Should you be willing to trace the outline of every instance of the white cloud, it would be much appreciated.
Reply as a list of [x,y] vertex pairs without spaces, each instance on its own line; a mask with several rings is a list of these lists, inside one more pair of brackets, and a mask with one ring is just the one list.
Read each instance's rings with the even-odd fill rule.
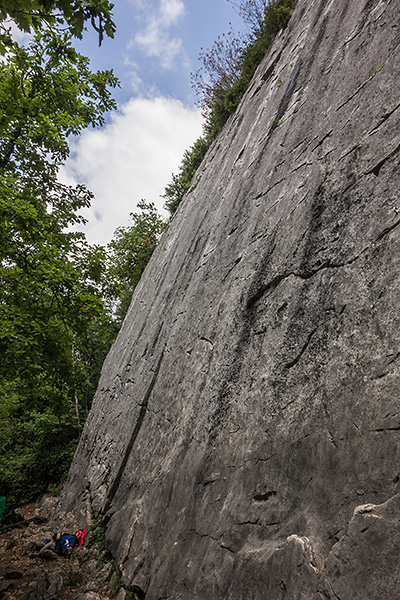
[[184,3],[180,0],[161,0],[160,8],[161,18],[162,21],[166,26],[175,25],[179,22],[185,11]]
[[27,43],[32,37],[30,33],[22,31],[16,24],[12,19],[10,19],[3,22],[5,29],[8,29],[11,36],[13,40],[21,44]]
[[[10,18],[3,21],[2,26],[4,31],[0,33],[8,33],[13,41],[18,43],[22,45],[28,44],[32,37],[32,34],[23,31],[19,29],[14,21]],[[5,55],[0,55],[0,63],[6,62],[7,58],[7,51]]]
[[[141,32],[137,33],[129,45],[131,47],[137,46],[142,52],[148,56],[159,58],[162,68],[167,69],[172,68],[174,61],[181,53],[183,49],[180,38],[171,36],[170,31],[170,27],[177,26],[185,11],[185,7],[182,0],[160,0],[158,7],[154,12],[149,12],[146,8],[146,24],[144,28]],[[141,4],[137,4],[138,9]]]
[[127,225],[130,213],[135,211],[136,205],[142,198],[156,203],[160,210],[165,202],[160,196],[171,179],[171,174],[178,170],[184,151],[190,147],[201,133],[202,120],[198,109],[188,108],[178,101],[161,97],[151,99],[133,98],[112,116],[111,123],[101,130],[87,131],[75,142],[71,145],[72,155],[62,172],[62,179],[69,183],[77,182],[86,184],[95,196],[92,206],[83,213],[89,222],[85,229],[89,242],[103,244],[109,242],[117,226]]

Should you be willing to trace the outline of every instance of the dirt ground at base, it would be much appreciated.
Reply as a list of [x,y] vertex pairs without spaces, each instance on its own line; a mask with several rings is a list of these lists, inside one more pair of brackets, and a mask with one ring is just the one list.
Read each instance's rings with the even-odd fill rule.
[[[46,558],[37,556],[40,550],[44,545],[46,538],[51,539],[54,533],[74,533],[81,526],[68,514],[62,522],[40,515],[40,509],[37,503],[32,503],[20,509],[25,521],[0,532],[0,600],[107,600],[118,592],[117,579],[112,564],[106,560],[107,555],[94,548],[90,548],[87,544],[69,549],[66,556],[60,556],[48,550]],[[122,600],[126,597],[121,590],[119,596]],[[51,499],[46,501],[52,503]]]

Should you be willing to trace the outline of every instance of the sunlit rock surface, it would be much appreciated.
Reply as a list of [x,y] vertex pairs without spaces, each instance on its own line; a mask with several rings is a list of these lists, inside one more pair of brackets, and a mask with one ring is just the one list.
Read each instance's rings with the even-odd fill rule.
[[399,597],[400,459],[400,254],[400,147],[399,42],[400,4],[395,0],[299,0],[288,29],[280,34],[260,66],[242,104],[208,154],[187,197],[164,236],[137,289],[123,328],[105,363],[101,381],[66,487],[62,506],[77,509],[90,501],[96,511],[108,515],[107,543],[126,581],[144,592],[147,600],[208,598],[213,600],[388,599]]

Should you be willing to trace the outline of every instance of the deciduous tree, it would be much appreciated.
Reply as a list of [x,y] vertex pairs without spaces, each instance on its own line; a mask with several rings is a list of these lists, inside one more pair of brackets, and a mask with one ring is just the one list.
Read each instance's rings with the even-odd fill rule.
[[266,8],[269,4],[269,0],[227,0],[233,7],[237,13],[243,20],[253,34],[263,30],[263,23],[265,16]]
[[[53,449],[53,471],[48,473],[38,452],[46,447],[46,437],[62,430],[67,446],[78,433],[77,414],[87,411],[102,361],[97,355],[104,339],[110,340],[115,331],[104,302],[102,272],[98,265],[105,260],[104,248],[89,248],[83,235],[73,231],[73,227],[83,220],[78,211],[90,202],[92,194],[81,185],[74,187],[59,182],[59,169],[69,154],[68,135],[79,133],[89,125],[96,126],[104,123],[104,113],[115,106],[109,90],[118,84],[112,72],[90,72],[87,59],[77,53],[66,38],[50,31],[36,35],[27,49],[12,45],[0,67],[0,398],[6,403],[9,435],[0,451],[0,479],[4,487],[0,495],[12,493],[20,500],[41,489],[48,478],[65,467],[65,448]],[[16,481],[25,482],[27,496],[22,497],[13,490]],[[33,423],[37,423],[35,443],[28,443],[34,430]],[[14,468],[8,469],[12,455]]]
[[214,107],[216,97],[230,88],[240,75],[241,69],[241,62],[244,45],[244,38],[234,32],[231,26],[227,34],[223,34],[219,36],[210,49],[201,49],[199,56],[201,66],[196,73],[192,74],[192,88],[196,95],[204,117],[207,119]]
[[135,288],[156,246],[161,234],[165,228],[166,224],[153,203],[142,200],[137,205],[140,212],[130,213],[131,224],[126,227],[119,227],[116,231],[112,240],[108,247],[109,255],[109,268],[108,272],[115,287],[114,293],[118,296],[117,315],[120,323],[127,311]]

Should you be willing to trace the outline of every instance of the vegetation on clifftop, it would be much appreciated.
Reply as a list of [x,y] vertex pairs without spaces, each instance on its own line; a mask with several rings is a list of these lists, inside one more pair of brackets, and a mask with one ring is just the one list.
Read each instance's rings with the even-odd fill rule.
[[184,155],[178,174],[173,174],[172,181],[165,189],[165,205],[172,217],[189,188],[194,175],[209,148],[222,129],[228,119],[236,110],[257,68],[278,32],[287,26],[297,0],[229,0],[250,28],[250,32],[246,37],[236,36],[232,30],[218,38],[211,49],[201,52],[199,58],[202,66],[192,77],[192,85],[205,118],[204,133]]

